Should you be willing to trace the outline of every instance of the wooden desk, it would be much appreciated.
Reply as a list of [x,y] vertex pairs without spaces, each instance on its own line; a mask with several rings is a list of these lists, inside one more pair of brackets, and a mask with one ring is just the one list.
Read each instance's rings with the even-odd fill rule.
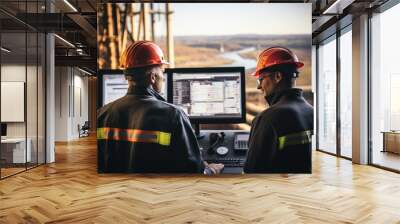
[[[4,139],[1,139],[1,159],[5,161],[4,163],[14,163],[14,164],[18,163],[22,163],[31,162],[31,148],[32,142],[30,138],[28,138],[25,142],[25,138],[8,138]],[[25,146],[27,141],[27,146],[26,148]]]
[[383,134],[383,152],[390,152],[398,154],[400,154],[400,131],[385,131],[387,132],[382,132]]

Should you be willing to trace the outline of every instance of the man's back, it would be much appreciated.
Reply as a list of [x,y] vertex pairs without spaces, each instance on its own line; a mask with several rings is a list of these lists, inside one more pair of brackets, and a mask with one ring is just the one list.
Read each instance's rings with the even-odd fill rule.
[[98,115],[98,168],[99,172],[194,172],[202,172],[203,166],[197,142],[189,123],[187,116],[176,107],[163,101],[158,94],[153,91],[149,88],[131,88],[127,95],[107,105],[99,110]]
[[311,173],[311,138],[313,127],[313,108],[302,98],[301,90],[295,89],[290,89],[278,94],[275,98],[271,107],[266,110],[256,117],[253,124],[250,136],[249,147],[249,152],[245,168],[245,172],[251,172],[290,173]]

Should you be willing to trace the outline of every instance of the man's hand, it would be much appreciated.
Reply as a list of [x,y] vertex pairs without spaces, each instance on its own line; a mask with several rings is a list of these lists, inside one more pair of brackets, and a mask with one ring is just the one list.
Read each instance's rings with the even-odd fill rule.
[[220,174],[222,170],[224,167],[225,166],[221,163],[217,164],[213,163],[209,164],[206,162],[204,162],[205,166],[205,170],[204,173],[207,174]]

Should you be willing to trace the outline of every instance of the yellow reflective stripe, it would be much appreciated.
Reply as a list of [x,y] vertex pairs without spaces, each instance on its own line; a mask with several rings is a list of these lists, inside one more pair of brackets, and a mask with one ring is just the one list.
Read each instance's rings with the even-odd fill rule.
[[312,139],[312,133],[313,132],[310,130],[305,131],[291,134],[284,136],[278,137],[278,149],[281,150],[288,146],[294,145],[307,144],[311,143]]
[[97,139],[105,139],[105,130],[102,128],[97,128]]
[[158,131],[154,131],[134,129],[124,129],[104,127],[102,128],[97,128],[97,140],[112,140],[119,141],[140,142],[155,143],[166,146],[169,146],[171,142],[171,133]]
[[168,146],[170,145],[171,135],[170,133],[163,132],[159,132],[158,139],[158,143],[162,145]]
[[285,136],[281,136],[283,137],[279,137],[278,140],[278,145],[279,143],[278,148],[279,150],[283,149],[285,147],[285,143],[286,139]]

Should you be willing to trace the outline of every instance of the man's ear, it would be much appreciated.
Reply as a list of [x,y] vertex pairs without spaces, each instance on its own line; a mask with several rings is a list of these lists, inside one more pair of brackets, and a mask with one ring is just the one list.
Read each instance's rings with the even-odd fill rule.
[[157,74],[153,72],[151,72],[150,75],[150,82],[151,84],[155,84],[157,79],[156,75],[157,77]]
[[282,79],[283,77],[281,72],[277,72],[274,77],[276,83],[279,83]]

